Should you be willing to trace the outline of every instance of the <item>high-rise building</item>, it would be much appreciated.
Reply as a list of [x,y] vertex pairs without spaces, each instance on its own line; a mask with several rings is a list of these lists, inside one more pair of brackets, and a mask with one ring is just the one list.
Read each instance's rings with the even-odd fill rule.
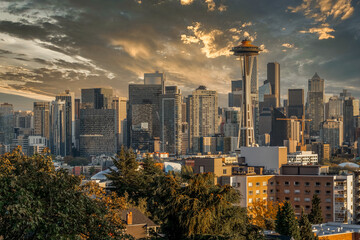
[[324,121],[324,79],[321,79],[317,73],[316,72],[312,78],[308,80],[308,92],[307,107],[308,105],[307,111],[309,119],[311,119],[310,126],[310,133],[313,135],[319,135],[320,128],[320,124]]
[[45,137],[49,142],[50,136],[49,132],[50,128],[50,119],[49,121],[50,113],[50,102],[34,102],[34,106],[33,110],[34,114],[34,135]]
[[338,97],[339,96],[333,96],[331,97],[330,97],[328,102],[325,105],[325,111],[326,115],[325,119],[340,118],[342,118],[343,114],[343,99]]
[[320,134],[322,142],[326,144],[330,144],[331,150],[331,151],[335,151],[337,149],[341,146],[342,146],[343,140],[343,122],[339,119],[328,119],[321,124],[321,129]]
[[188,100],[189,102],[189,149],[192,150],[193,137],[207,137],[215,135],[217,133],[218,109],[218,96],[216,91],[207,90],[205,86],[200,86],[190,95]]
[[242,80],[233,80],[235,81],[231,81],[231,91],[228,95],[228,103],[229,107],[240,107],[242,103]]
[[14,114],[14,127],[17,128],[29,128],[27,129],[33,128],[33,112],[31,111],[15,111]]
[[67,139],[65,141],[67,146],[66,147],[66,155],[71,155],[72,153],[72,148],[75,147],[76,142],[75,137],[75,95],[74,93],[69,91],[70,90],[65,90],[65,92],[60,94],[56,95],[56,100],[65,101],[65,136],[63,136]]
[[241,116],[241,109],[237,107],[231,107],[233,108],[228,108],[224,109],[224,118],[225,116],[223,127],[223,133],[225,137],[238,137],[239,133],[239,129]]
[[127,118],[128,130],[128,145],[134,149],[153,152],[156,141],[159,141],[161,134],[161,122],[160,115],[161,117],[160,107],[161,95],[164,94],[164,78],[162,77],[163,73],[155,73],[158,77],[156,81],[152,80],[150,81],[147,74],[144,75],[144,84],[129,84],[129,106]]
[[270,137],[270,145],[273,146],[282,146],[284,142],[284,140],[288,140],[289,139],[290,131],[290,126],[289,121],[282,120],[278,120],[281,119],[286,118],[286,115],[278,109],[273,107],[272,112],[272,123]]
[[0,105],[0,143],[7,144],[11,144],[12,140],[14,137],[14,112],[13,105],[8,103],[4,103]]
[[344,140],[348,142],[353,143],[355,140],[355,116],[359,116],[359,99],[355,99],[354,97],[348,97],[348,98],[344,100],[343,114],[344,124]]
[[113,97],[113,104],[112,108],[115,109],[116,113],[116,127],[117,141],[118,145],[117,147],[119,151],[121,147],[122,146],[127,146],[127,111],[128,101],[126,98],[122,97]]
[[90,89],[81,89],[81,98],[82,108],[103,109],[111,109],[113,96],[113,89],[109,88],[92,88]]
[[162,86],[162,90],[164,93],[165,83],[165,78],[166,80],[164,73],[159,73],[161,72],[157,71],[154,73],[145,73],[144,76],[144,84],[147,85],[160,85]]
[[166,152],[170,154],[181,154],[182,150],[182,99],[180,90],[175,86],[168,86],[164,88],[166,93],[161,96],[160,110],[161,108],[161,138],[160,136],[161,151]]
[[49,133],[50,137],[49,139],[50,145],[49,143],[51,153],[57,156],[66,156],[71,150],[67,149],[69,145],[67,141],[69,138],[66,137],[67,132],[66,125],[66,118],[67,120],[66,113],[67,112],[66,105],[66,101],[57,100],[51,102],[51,107],[49,120],[50,124],[50,129]]
[[288,117],[295,116],[299,119],[301,119],[305,113],[305,108],[304,93],[304,89],[288,89],[288,98],[287,113]]
[[275,95],[276,102],[276,106],[272,106],[275,107],[280,107],[280,64],[276,62],[272,62],[267,64],[267,79],[269,82],[271,86],[271,92],[274,96]]
[[98,156],[104,154],[110,156],[116,154],[117,149],[116,126],[116,110],[112,109],[80,109],[80,156],[86,157],[93,156]]

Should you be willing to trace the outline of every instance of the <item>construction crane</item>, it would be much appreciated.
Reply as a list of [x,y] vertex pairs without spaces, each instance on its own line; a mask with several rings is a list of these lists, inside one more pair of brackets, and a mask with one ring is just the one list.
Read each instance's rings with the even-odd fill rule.
[[301,119],[295,118],[276,118],[276,120],[292,121],[290,120],[292,120],[301,122],[301,140],[300,147],[304,147],[305,145],[304,138],[305,122],[309,122],[313,120],[311,119],[305,119],[305,118],[304,114]]

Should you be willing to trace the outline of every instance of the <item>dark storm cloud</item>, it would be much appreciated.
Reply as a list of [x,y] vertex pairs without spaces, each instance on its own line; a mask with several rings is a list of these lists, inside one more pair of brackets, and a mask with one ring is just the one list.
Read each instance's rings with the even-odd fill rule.
[[[255,38],[254,44],[264,45],[266,51],[261,54],[259,60],[259,83],[266,79],[266,62],[277,61],[281,63],[282,91],[284,96],[288,87],[306,86],[307,80],[317,71],[327,81],[330,91],[339,92],[341,88],[358,84],[360,75],[359,62],[360,15],[351,13],[351,7],[355,13],[359,11],[359,6],[347,0],[326,1],[334,3],[332,10],[336,8],[336,2],[345,1],[347,8],[336,16],[327,13],[323,1],[315,0],[310,1],[313,8],[307,11],[303,1],[297,0],[275,0],[271,1],[261,0],[246,1],[242,0],[213,1],[197,0],[191,1],[169,0],[120,0],[94,1],[82,0],[72,1],[30,0],[28,1],[12,1],[2,10],[14,18],[0,19],[0,32],[22,39],[32,41],[42,54],[29,56],[14,56],[14,60],[21,60],[19,64],[30,61],[24,68],[33,73],[38,82],[28,82],[11,87],[31,90],[36,89],[53,94],[66,87],[78,93],[80,88],[105,86],[116,88],[120,95],[126,96],[128,83],[133,82],[139,83],[143,73],[158,70],[166,72],[168,84],[180,86],[187,94],[199,85],[204,84],[210,89],[216,89],[224,96],[230,87],[230,80],[240,78],[240,71],[234,57],[230,56],[228,49],[239,42],[245,35]],[[321,32],[330,30],[332,38],[319,40]],[[3,51],[14,51],[13,48],[4,48],[1,40],[0,46]],[[10,75],[3,75],[0,79],[9,80]],[[333,17],[320,19],[315,17],[328,15]],[[18,76],[20,82],[27,76]],[[53,53],[62,53],[55,58]],[[7,65],[2,59],[0,65]],[[15,76],[10,77],[14,82]]]

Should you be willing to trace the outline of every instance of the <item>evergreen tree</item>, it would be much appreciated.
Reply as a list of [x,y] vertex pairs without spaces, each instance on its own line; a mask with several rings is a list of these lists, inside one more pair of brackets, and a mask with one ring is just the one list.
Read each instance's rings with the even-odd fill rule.
[[300,234],[299,229],[298,222],[295,216],[295,214],[290,202],[289,201],[285,201],[284,205],[280,208],[277,215],[276,224],[276,230],[279,234],[287,236],[292,236],[295,240],[299,240],[300,238]]
[[314,194],[313,196],[312,203],[312,207],[311,211],[309,215],[309,221],[313,224],[320,224],[323,222],[321,206],[320,207],[321,201],[321,200],[317,194]]
[[312,226],[308,218],[308,215],[304,213],[304,211],[303,209],[301,218],[299,222],[300,234],[300,239],[303,240],[314,240],[318,239],[314,234],[312,231]]

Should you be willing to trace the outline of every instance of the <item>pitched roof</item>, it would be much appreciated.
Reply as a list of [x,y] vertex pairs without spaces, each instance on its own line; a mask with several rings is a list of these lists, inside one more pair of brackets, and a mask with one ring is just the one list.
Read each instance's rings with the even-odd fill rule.
[[121,212],[121,219],[126,222],[126,217],[129,212],[132,212],[133,218],[133,224],[131,225],[139,225],[143,224],[149,226],[147,227],[159,226],[156,224],[146,216],[142,213],[136,208],[131,207]]

